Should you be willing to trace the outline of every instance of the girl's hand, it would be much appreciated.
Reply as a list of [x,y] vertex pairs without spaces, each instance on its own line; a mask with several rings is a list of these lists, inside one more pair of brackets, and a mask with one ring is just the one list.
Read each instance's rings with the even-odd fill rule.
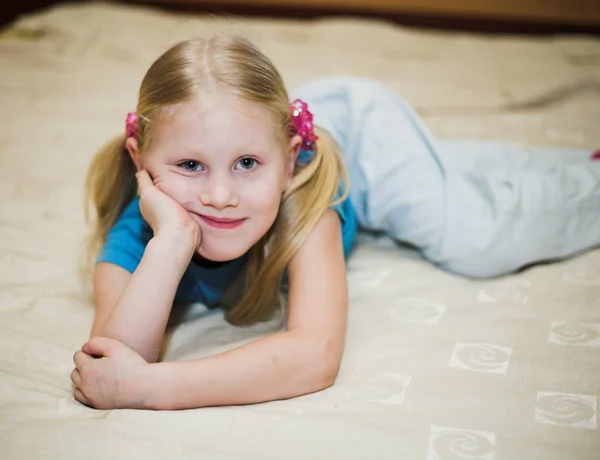
[[141,170],[136,175],[139,187],[140,197],[140,210],[142,215],[152,228],[155,236],[164,234],[177,238],[179,242],[188,240],[193,247],[194,252],[200,246],[201,240],[201,232],[199,226],[182,206],[153,184],[151,177],[146,170]]
[[145,380],[145,374],[150,365],[141,356],[118,340],[101,337],[93,337],[73,357],[76,367],[71,374],[71,379],[74,385],[74,396],[76,400],[88,406],[99,409],[130,408],[144,408],[146,404],[143,388]]

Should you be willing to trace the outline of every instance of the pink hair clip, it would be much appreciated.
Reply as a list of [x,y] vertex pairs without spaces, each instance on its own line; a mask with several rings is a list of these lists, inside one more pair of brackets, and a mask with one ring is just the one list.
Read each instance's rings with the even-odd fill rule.
[[313,114],[308,110],[308,106],[303,100],[297,99],[292,102],[290,107],[292,119],[292,124],[295,129],[296,133],[300,135],[303,141],[302,150],[314,152],[316,146],[315,143],[319,137],[314,134],[313,118]]
[[136,138],[137,136],[137,123],[138,117],[137,113],[133,112],[131,112],[127,114],[126,121],[126,138],[132,138],[130,137]]

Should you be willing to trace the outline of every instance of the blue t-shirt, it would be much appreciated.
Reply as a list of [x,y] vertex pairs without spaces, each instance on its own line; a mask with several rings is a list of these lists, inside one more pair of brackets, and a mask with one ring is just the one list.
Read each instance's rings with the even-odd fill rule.
[[[141,260],[147,244],[153,236],[153,231],[148,223],[143,219],[139,207],[139,197],[136,197],[125,209],[108,234],[106,241],[98,257],[97,262],[108,262],[122,267],[133,274]],[[245,262],[245,255],[237,259],[210,267],[200,265],[192,260],[188,266],[180,282],[175,298],[175,303],[200,302],[209,307],[219,306],[224,293],[241,271]],[[349,198],[333,208],[338,212],[341,221],[344,253],[347,258],[356,240],[357,226],[355,211]]]

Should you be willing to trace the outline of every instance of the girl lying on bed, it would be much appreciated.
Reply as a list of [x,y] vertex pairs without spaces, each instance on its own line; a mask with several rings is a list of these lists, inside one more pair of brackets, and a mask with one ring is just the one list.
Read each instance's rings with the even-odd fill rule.
[[[589,151],[549,149],[520,151],[497,142],[434,141],[408,104],[388,88],[376,82],[353,78],[329,78],[306,83],[290,98],[279,73],[264,55],[243,38],[194,39],[175,45],[155,61],[142,81],[136,113],[128,114],[124,134],[101,150],[92,161],[87,183],[89,198],[96,212],[94,268],[95,317],[89,341],[74,355],[74,396],[79,402],[98,408],[174,409],[253,403],[294,397],[325,389],[335,382],[344,346],[348,300],[345,261],[353,247],[358,227],[386,233],[390,238],[418,247],[426,259],[450,272],[469,277],[489,277],[508,273],[535,262],[566,257],[600,243],[600,162],[591,161]],[[217,355],[187,362],[156,362],[172,307],[177,302],[200,302],[210,307],[222,307],[229,324],[245,325],[267,320],[285,308],[285,330]]]

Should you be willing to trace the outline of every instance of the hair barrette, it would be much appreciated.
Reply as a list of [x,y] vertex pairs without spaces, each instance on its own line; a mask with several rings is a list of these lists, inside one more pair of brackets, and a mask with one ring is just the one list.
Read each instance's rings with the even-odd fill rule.
[[137,138],[137,123],[138,117],[137,113],[133,112],[131,112],[127,114],[126,121],[126,138]]
[[293,134],[298,134],[303,139],[298,161],[303,162],[310,161],[316,148],[316,142],[318,138],[314,132],[313,117],[312,113],[309,111],[307,103],[299,99],[295,99],[291,104],[290,108],[292,123],[295,133]]

